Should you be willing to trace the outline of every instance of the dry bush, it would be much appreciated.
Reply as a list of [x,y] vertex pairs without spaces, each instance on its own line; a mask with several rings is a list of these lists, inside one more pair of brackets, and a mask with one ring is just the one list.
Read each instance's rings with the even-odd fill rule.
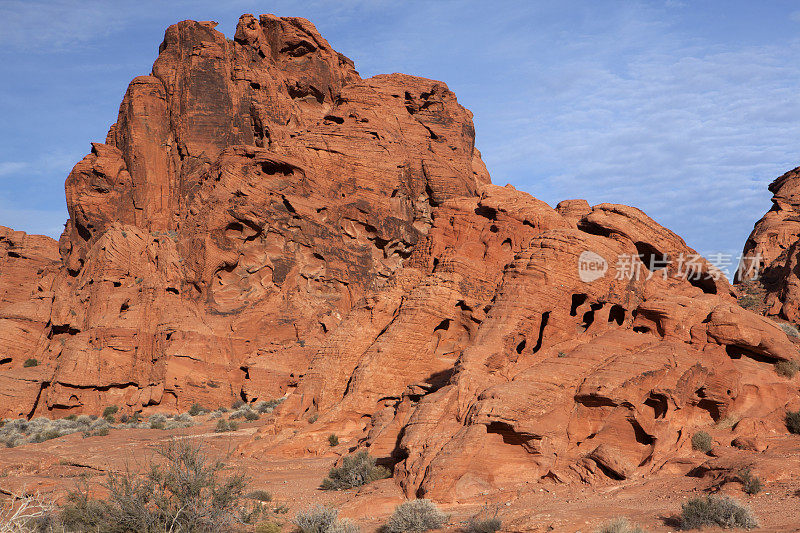
[[266,414],[272,412],[279,404],[283,402],[284,398],[279,398],[266,401],[262,401],[255,404],[255,409],[258,413],[262,414]]
[[381,466],[377,466],[374,458],[370,456],[367,451],[363,450],[345,458],[340,467],[331,468],[328,474],[328,477],[323,480],[321,487],[324,490],[343,490],[361,486],[371,482],[389,477],[391,474],[388,469]]
[[787,336],[795,338],[800,338],[800,331],[794,325],[787,323],[780,323],[779,325],[784,332],[785,332]]
[[800,365],[796,361],[792,360],[785,360],[779,362],[775,364],[775,371],[780,375],[792,379],[800,369]]
[[800,411],[787,411],[785,419],[786,426],[790,433],[796,434],[800,434]]
[[189,407],[188,414],[193,417],[204,414],[209,411],[199,403],[194,403]]
[[409,532],[418,533],[440,528],[448,521],[448,516],[441,512],[438,508],[432,501],[425,499],[417,499],[404,502],[397,506],[384,528],[385,533],[402,533]]
[[32,495],[20,494],[13,494],[0,505],[0,533],[26,533],[40,529],[41,524],[47,524],[55,509],[53,505],[37,493]]
[[762,486],[760,478],[752,473],[750,468],[746,468],[739,471],[737,475],[738,480],[742,483],[742,490],[749,495],[754,495],[761,491]]
[[749,508],[730,498],[726,497],[707,496],[707,497],[694,498],[683,504],[680,519],[682,529],[686,530],[697,529],[707,526],[716,526],[726,529],[738,528],[751,529],[757,527],[758,523]]
[[225,432],[236,431],[238,428],[238,424],[233,421],[227,421],[223,419],[218,420],[218,421],[214,431],[218,433]]
[[358,527],[348,520],[338,518],[338,510],[324,506],[318,505],[311,508],[298,512],[293,521],[296,527],[298,533],[358,533]]
[[632,523],[627,518],[621,517],[610,521],[605,524],[598,529],[597,529],[595,533],[647,533],[643,529]]
[[711,437],[707,432],[703,431],[699,431],[693,435],[692,440],[692,448],[701,452],[706,453],[712,449],[713,445],[713,441]]
[[338,436],[334,434],[330,434],[328,438],[329,445],[332,447],[338,446],[340,441],[339,440]]
[[258,504],[249,509],[243,503],[247,482],[242,474],[223,475],[224,463],[210,459],[200,448],[181,441],[174,441],[156,450],[160,460],[152,460],[145,475],[136,475],[129,470],[121,474],[110,473],[104,486],[108,491],[108,498],[102,501],[91,498],[85,489],[70,493],[67,504],[59,512],[60,524],[68,531],[147,532],[166,531],[186,533],[192,532],[207,533],[239,530],[243,523],[252,523],[261,512]]

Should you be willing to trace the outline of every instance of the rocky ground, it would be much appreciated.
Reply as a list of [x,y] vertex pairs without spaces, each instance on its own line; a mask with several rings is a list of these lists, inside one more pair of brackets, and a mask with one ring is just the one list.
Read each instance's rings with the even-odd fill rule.
[[[157,447],[173,439],[187,439],[200,446],[211,455],[223,459],[230,470],[241,469],[250,477],[250,490],[266,490],[274,496],[268,507],[274,510],[273,519],[291,531],[291,520],[297,511],[319,503],[340,509],[340,516],[353,518],[363,531],[376,531],[405,497],[393,479],[381,480],[357,489],[342,491],[324,491],[319,489],[321,481],[340,456],[347,453],[352,443],[344,443],[319,456],[288,457],[269,453],[259,456],[245,456],[238,452],[239,447],[253,439],[257,431],[272,423],[267,420],[244,422],[235,432],[215,433],[216,420],[201,415],[194,427],[174,430],[112,429],[108,435],[85,437],[78,433],[40,443],[0,450],[0,493],[38,492],[56,500],[85,482],[96,491],[109,471],[142,470]],[[761,524],[758,531],[795,532],[800,505],[800,463],[800,437],[775,437],[765,440],[763,452],[745,452],[718,443],[708,455],[696,451],[688,460],[691,464],[754,464],[763,482],[763,489],[756,495],[745,495],[739,483],[715,476],[693,477],[679,473],[634,479],[607,486],[524,483],[512,483],[461,503],[439,506],[452,517],[445,531],[455,531],[473,515],[488,510],[502,519],[504,531],[527,531],[590,532],[611,519],[624,515],[651,532],[677,531],[677,519],[682,503],[688,499],[708,492],[728,494],[752,507]],[[724,442],[728,429],[716,429],[715,442]]]

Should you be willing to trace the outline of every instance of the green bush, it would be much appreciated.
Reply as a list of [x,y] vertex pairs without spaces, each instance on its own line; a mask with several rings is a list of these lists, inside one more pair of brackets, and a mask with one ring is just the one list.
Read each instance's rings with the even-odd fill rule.
[[778,362],[775,366],[775,371],[780,375],[792,379],[800,369],[800,365],[796,361],[792,360],[786,360]]
[[409,532],[418,533],[440,528],[447,522],[448,518],[432,501],[425,499],[408,500],[400,504],[389,519],[384,529],[385,533],[404,533]]
[[762,488],[760,478],[752,473],[750,468],[745,468],[739,472],[737,476],[742,485],[742,490],[749,495],[754,495],[760,492]]
[[31,367],[35,367],[39,365],[39,363],[37,359],[33,358],[29,358],[23,363],[23,367],[27,368]]
[[338,519],[338,511],[334,508],[318,505],[311,508],[298,512],[293,521],[297,529],[297,533],[358,533],[359,529],[351,521],[344,519]]
[[161,430],[165,429],[166,425],[166,417],[161,414],[150,415],[149,421],[150,429],[154,429]]
[[608,522],[595,531],[595,533],[647,533],[643,529],[632,523],[627,518],[621,517]]
[[726,529],[736,528],[751,529],[757,527],[758,523],[749,508],[732,499],[725,497],[708,496],[706,497],[694,498],[683,504],[680,519],[682,529],[686,530],[697,529],[707,526],[716,526]]
[[788,429],[790,433],[796,434],[800,434],[800,411],[788,411],[786,414],[785,422]]
[[706,453],[711,450],[713,446],[713,442],[711,436],[707,432],[703,431],[699,431],[693,435],[692,440],[692,448],[701,452]]
[[194,417],[200,415],[204,414],[208,412],[208,410],[198,403],[193,403],[195,404],[192,404],[188,411],[188,414]]
[[237,399],[232,403],[231,408],[235,410],[239,409],[245,405],[244,401],[240,399]]
[[278,405],[283,401],[283,397],[279,399],[276,399],[265,401],[258,402],[255,406],[256,411],[261,414],[265,414],[271,412]]
[[337,435],[333,434],[330,434],[328,438],[329,445],[332,447],[338,446],[339,444],[339,439]]
[[363,450],[353,455],[344,458],[341,466],[329,469],[328,477],[323,480],[321,487],[324,490],[342,490],[362,486],[371,482],[389,477],[391,474],[387,469],[381,466],[377,466],[375,459],[370,456],[367,451]]
[[267,521],[258,524],[255,528],[255,533],[281,533],[282,527],[278,523],[271,521]]
[[246,421],[254,421],[259,419],[260,418],[259,414],[252,410],[247,410],[243,415]]
[[119,411],[119,407],[116,405],[111,405],[109,406],[108,406],[103,410],[102,417],[106,419],[113,418],[113,414],[114,415]]
[[308,418],[308,422],[311,424],[313,424],[318,420],[319,416],[318,414],[313,414]]
[[122,474],[110,473],[104,486],[108,492],[108,500],[97,500],[90,498],[86,490],[71,493],[59,516],[62,528],[68,531],[140,532],[170,531],[181,532],[204,532],[231,531],[244,521],[253,521],[258,514],[258,508],[247,509],[242,502],[247,483],[243,475],[239,474],[223,477],[221,472],[226,468],[222,462],[210,460],[201,450],[188,443],[178,441],[162,447],[157,452],[164,461],[153,461],[146,474],[139,476],[128,471]]

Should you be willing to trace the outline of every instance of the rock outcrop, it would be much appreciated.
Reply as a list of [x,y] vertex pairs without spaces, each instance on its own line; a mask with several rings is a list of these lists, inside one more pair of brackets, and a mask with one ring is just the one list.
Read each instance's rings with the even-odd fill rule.
[[472,118],[443,83],[399,74],[364,78],[303,19],[243,15],[231,42],[214,29],[214,23],[185,21],[168,28],[152,73],[132,81],[106,139],[77,164],[65,182],[70,217],[59,243],[3,230],[4,256],[0,260],[0,317],[2,416],[96,412],[113,403],[128,411],[185,409],[195,401],[210,406],[286,396],[274,420],[243,452],[326,453],[331,432],[389,464],[406,493],[448,501],[469,498],[512,481],[607,482],[663,471],[686,472],[700,464],[689,452],[694,429],[730,421],[731,441],[754,442],[763,431],[781,431],[785,409],[797,403],[797,384],[773,371],[774,363],[797,358],[797,346],[774,321],[739,307],[727,280],[680,238],[633,207],[568,200],[553,208],[522,191],[493,185],[474,145]]
[[800,323],[800,268],[798,255],[800,251],[800,168],[796,168],[779,177],[769,185],[769,191],[773,193],[773,206],[756,224],[745,244],[743,252],[743,261],[736,282],[743,282],[754,307],[763,305],[765,314],[783,319],[795,323]]

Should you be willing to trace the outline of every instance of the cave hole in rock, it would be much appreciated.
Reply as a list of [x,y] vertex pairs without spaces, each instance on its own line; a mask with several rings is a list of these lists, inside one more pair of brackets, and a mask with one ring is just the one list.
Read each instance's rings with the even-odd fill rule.
[[440,331],[445,331],[449,330],[451,320],[449,319],[444,319],[434,328],[433,332]]
[[249,368],[245,366],[241,366],[240,369],[243,373],[244,371],[244,379],[250,379],[249,370]]
[[454,305],[457,307],[462,311],[467,312],[469,312],[473,311],[473,308],[466,304],[464,300],[460,300]]
[[172,287],[168,287],[164,290],[166,290],[166,292],[177,295],[179,294],[179,290],[176,288]]
[[582,326],[586,331],[591,326],[594,321],[596,311],[599,311],[605,305],[602,303],[592,303],[589,310],[583,314],[582,319]]
[[717,289],[715,281],[713,277],[707,274],[701,275],[691,274],[687,275],[687,279],[691,285],[700,289],[707,294],[717,294]]
[[747,349],[743,347],[731,345],[726,345],[725,348],[726,353],[731,359],[738,360],[745,356],[755,361],[768,364],[773,364],[779,361],[780,359],[767,356]]
[[0,365],[6,365],[11,363],[13,359],[11,357],[8,357],[0,359]]
[[113,281],[115,282],[112,282],[113,287],[117,288],[121,286],[121,282],[117,281]]
[[498,228],[495,224],[492,224],[490,227],[490,232],[494,233],[498,233],[499,229]]
[[533,438],[533,436],[522,433],[516,432],[510,424],[504,422],[494,421],[486,426],[487,433],[501,435],[504,443],[514,445],[523,445]]
[[233,223],[229,223],[226,227],[226,230],[239,233],[243,232],[244,228],[242,224],[238,222],[231,222]]
[[8,251],[7,253],[8,257],[13,258],[19,258],[22,256],[18,253],[13,251]]
[[120,309],[120,313],[122,313],[128,310],[130,306],[128,301],[126,301],[122,303]]
[[646,432],[638,422],[634,419],[630,419],[629,421],[633,429],[635,438],[638,443],[644,445],[650,446],[655,442],[655,438],[651,435]]
[[537,343],[533,348],[532,353],[537,353],[541,349],[543,342],[544,336],[544,332],[549,320],[550,312],[548,311],[542,314],[538,335]]
[[332,115],[327,115],[324,117],[324,121],[333,122],[337,124],[343,124],[344,122],[344,118]]
[[525,348],[526,344],[526,340],[524,339],[517,345],[516,349],[516,353],[519,354],[521,354]]
[[286,163],[277,162],[273,161],[265,161],[260,164],[261,170],[264,174],[273,175],[282,174],[280,175],[288,176],[292,175],[294,170],[292,166]]
[[614,304],[611,308],[609,312],[608,322],[610,323],[614,322],[618,325],[622,325],[625,319],[626,310],[622,306],[618,304]]
[[664,418],[668,410],[668,404],[667,397],[662,394],[651,393],[649,397],[644,402],[645,405],[653,409],[653,415],[655,419]]
[[711,417],[715,422],[719,421],[721,417],[720,408],[720,404],[712,400],[706,399],[701,399],[697,404],[698,407],[708,412]]
[[589,234],[604,237],[610,237],[612,232],[609,230],[595,223],[590,222],[582,220],[578,223],[578,228],[579,230]]
[[497,210],[493,208],[487,206],[479,205],[474,212],[478,215],[493,221],[497,221]]
[[653,272],[667,267],[670,263],[670,259],[668,255],[661,252],[648,243],[637,241],[634,244],[642,262],[648,270]]
[[646,326],[636,326],[632,328],[634,332],[639,333],[650,333],[652,329]]
[[570,316],[577,316],[577,309],[587,301],[588,295],[586,294],[572,294],[572,301],[570,311]]

